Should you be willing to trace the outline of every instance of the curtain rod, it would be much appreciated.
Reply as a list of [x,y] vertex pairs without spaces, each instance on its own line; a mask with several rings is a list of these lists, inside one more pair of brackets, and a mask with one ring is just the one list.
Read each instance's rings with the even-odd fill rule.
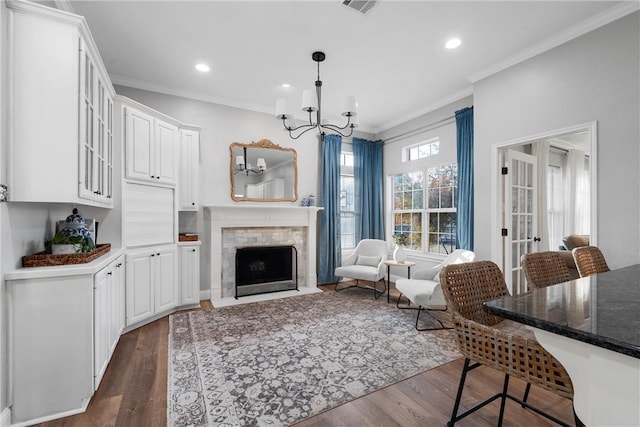
[[395,141],[406,137],[413,136],[422,132],[428,131],[446,125],[455,121],[455,115],[453,115],[437,121],[426,125],[421,126],[415,129],[407,131],[383,140],[384,145]]

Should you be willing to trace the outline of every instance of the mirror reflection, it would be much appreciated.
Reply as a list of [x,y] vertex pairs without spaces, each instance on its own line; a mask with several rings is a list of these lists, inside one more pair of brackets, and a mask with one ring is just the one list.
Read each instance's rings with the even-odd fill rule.
[[233,143],[230,147],[231,158],[230,162],[231,196],[234,201],[297,201],[297,154],[294,148],[284,148],[264,139],[250,144]]

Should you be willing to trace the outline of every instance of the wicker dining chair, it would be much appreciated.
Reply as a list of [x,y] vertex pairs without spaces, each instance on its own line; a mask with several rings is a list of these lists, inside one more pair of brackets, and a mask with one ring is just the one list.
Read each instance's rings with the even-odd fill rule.
[[521,265],[523,269],[530,289],[542,288],[559,283],[566,282],[571,280],[569,269],[566,263],[557,252],[551,251],[525,253],[521,258]]
[[603,254],[597,246],[581,246],[573,249],[572,252],[578,272],[581,277],[586,277],[591,275],[610,271]]
[[[519,323],[510,321],[484,311],[483,303],[509,294],[503,275],[497,265],[490,261],[478,261],[462,264],[454,264],[444,267],[440,274],[441,284],[446,301],[451,311],[460,350],[465,357],[465,361],[451,418],[447,426],[452,427],[456,422],[497,399],[501,400],[498,426],[502,424],[506,399],[510,399],[531,410],[563,426],[568,424],[532,406],[525,401],[508,394],[509,377],[514,377],[572,399],[573,395],[572,383],[564,367],[536,341],[531,331]],[[502,391],[458,415],[458,411],[467,373],[481,364],[504,372],[505,376]],[[581,424],[576,417],[576,425]]]

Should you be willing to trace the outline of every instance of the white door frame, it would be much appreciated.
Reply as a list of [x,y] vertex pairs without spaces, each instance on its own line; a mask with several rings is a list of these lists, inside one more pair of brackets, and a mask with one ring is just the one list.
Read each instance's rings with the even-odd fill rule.
[[502,226],[501,198],[500,187],[502,178],[499,154],[501,150],[521,145],[529,144],[539,140],[552,138],[583,131],[589,132],[590,146],[590,198],[591,215],[590,220],[590,244],[597,245],[597,202],[598,198],[597,183],[598,156],[597,143],[597,121],[585,123],[511,140],[493,144],[491,150],[492,173],[491,178],[491,198],[492,202],[491,225],[491,257],[498,265],[502,266],[503,255],[501,230]]

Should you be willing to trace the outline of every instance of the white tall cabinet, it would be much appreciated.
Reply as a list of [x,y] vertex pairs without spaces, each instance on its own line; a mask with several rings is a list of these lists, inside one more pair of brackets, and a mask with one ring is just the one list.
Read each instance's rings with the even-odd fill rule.
[[199,128],[183,128],[180,132],[180,159],[178,188],[179,210],[184,211],[197,211],[199,207]]
[[114,117],[113,101],[115,93],[86,24],[83,18],[33,3],[18,0],[6,3],[9,11],[8,54],[9,118],[7,176],[9,201],[70,203],[113,208],[114,150]]
[[[199,146],[199,128],[185,125],[172,118],[127,98],[117,97],[117,106],[122,116],[125,159],[125,170],[123,190],[123,238],[126,248],[127,275],[126,284],[126,328],[129,330],[150,322],[171,312],[184,305],[194,306],[199,304],[199,272],[197,282],[190,281],[188,291],[183,290],[181,259],[178,255],[177,237],[178,233],[178,209],[185,205],[190,210],[197,210]],[[189,303],[182,303],[180,296],[186,292],[189,296]],[[192,263],[192,268],[199,268],[199,256],[196,264]],[[192,287],[198,286],[197,293]]]
[[201,241],[195,242],[178,242],[179,256],[180,300],[180,306],[188,307],[199,306],[200,296],[200,249]]

